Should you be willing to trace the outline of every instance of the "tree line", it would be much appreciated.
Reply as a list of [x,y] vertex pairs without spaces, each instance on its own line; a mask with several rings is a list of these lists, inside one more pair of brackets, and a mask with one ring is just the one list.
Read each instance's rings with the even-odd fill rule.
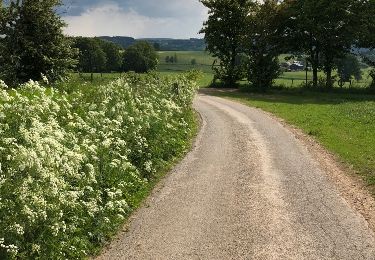
[[[344,69],[346,64],[343,60],[349,61],[354,48],[375,48],[375,0],[286,0],[282,1],[272,0],[259,1],[245,0],[200,0],[209,10],[209,16],[201,31],[205,36],[207,48],[217,60],[219,66],[215,67],[215,77],[227,85],[232,86],[246,77],[250,84],[257,87],[266,88],[271,86],[280,73],[280,68],[278,58],[280,54],[287,53],[303,55],[311,68],[313,76],[312,85],[318,88],[318,71],[323,71],[326,76],[324,86],[331,89],[334,84],[333,71],[339,67]],[[363,61],[373,67],[373,60],[364,57]],[[372,87],[375,83],[374,71],[369,75],[373,77]]]
[[129,47],[124,49],[114,43],[96,38],[77,37],[72,39],[73,44],[72,45],[78,52],[78,62],[76,69],[78,72],[91,73],[134,71],[138,73],[142,73],[156,68],[158,61],[157,55],[153,46],[146,42],[138,41]]
[[55,11],[61,4],[60,0],[12,0],[8,1],[0,1],[0,79],[10,86],[16,86],[30,80],[39,81],[46,79],[51,83],[63,79],[73,71],[93,73],[97,72],[134,71],[140,73],[155,69],[158,63],[157,54],[153,46],[146,42],[140,41],[129,47],[124,49],[113,43],[96,38],[66,37],[63,32],[63,28],[67,25]]

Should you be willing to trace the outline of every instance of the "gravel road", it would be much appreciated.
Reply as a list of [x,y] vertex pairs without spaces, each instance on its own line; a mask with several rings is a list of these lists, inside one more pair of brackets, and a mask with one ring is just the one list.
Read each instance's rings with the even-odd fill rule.
[[260,110],[250,108],[231,101],[200,94],[195,101],[195,107],[202,117],[202,128],[193,149],[162,183],[141,209],[132,218],[127,231],[120,234],[117,238],[98,259],[251,259],[375,259],[375,243],[374,234],[363,217],[349,206],[347,202],[341,197],[334,184],[330,182],[318,163],[300,141],[296,139],[292,133]]

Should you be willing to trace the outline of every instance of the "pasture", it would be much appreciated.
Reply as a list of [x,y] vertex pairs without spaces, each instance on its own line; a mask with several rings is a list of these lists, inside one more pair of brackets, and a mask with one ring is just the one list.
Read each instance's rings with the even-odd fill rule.
[[[158,71],[164,74],[182,72],[194,69],[202,71],[204,75],[200,82],[201,86],[204,87],[210,84],[213,79],[212,65],[215,59],[207,52],[203,51],[163,51],[159,52],[159,60]],[[275,80],[275,85],[286,87],[288,88],[293,87],[299,87],[306,84],[306,71],[294,71],[292,72],[285,72],[280,75],[278,79]],[[369,69],[363,69],[362,79],[359,81],[353,80],[351,87],[362,87],[367,86],[370,82]],[[177,55],[177,63],[166,63],[166,57],[173,57]],[[308,81],[312,81],[312,72],[308,71],[307,75]],[[280,62],[283,62],[288,55],[284,54],[279,57]],[[319,71],[319,77],[324,77],[324,73]],[[344,87],[349,88],[349,83],[345,83]],[[192,64],[192,60],[196,60],[196,64]],[[339,87],[336,82],[336,87]],[[337,75],[335,71],[334,76]]]

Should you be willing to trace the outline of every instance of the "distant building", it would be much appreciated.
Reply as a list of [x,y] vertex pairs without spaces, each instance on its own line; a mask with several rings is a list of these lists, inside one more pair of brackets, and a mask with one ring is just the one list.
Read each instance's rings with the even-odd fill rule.
[[302,71],[304,70],[304,66],[301,62],[297,61],[295,61],[289,66],[289,70],[292,71]]

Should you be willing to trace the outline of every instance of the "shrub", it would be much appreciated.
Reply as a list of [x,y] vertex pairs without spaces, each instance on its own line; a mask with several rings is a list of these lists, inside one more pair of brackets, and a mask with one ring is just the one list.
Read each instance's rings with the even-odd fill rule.
[[0,90],[0,182],[0,258],[43,259],[80,259],[88,255],[122,224],[125,218],[137,204],[137,194],[144,193],[149,181],[153,178],[160,167],[186,148],[186,141],[191,132],[192,118],[191,104],[195,93],[196,84],[187,77],[161,79],[154,75],[140,77],[135,81],[134,76],[125,76],[105,86],[82,85],[69,95],[62,91],[44,88],[32,81],[15,90],[7,90],[5,84],[1,83]]

